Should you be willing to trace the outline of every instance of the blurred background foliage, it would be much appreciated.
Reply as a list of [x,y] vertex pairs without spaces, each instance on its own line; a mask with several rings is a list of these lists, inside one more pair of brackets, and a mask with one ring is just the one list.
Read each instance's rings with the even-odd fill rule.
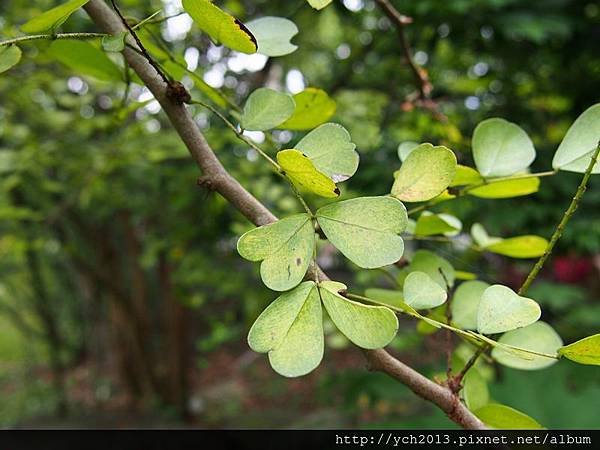
[[[336,334],[330,334],[324,362],[314,373],[299,379],[288,380],[272,373],[264,356],[252,353],[244,341],[251,322],[275,296],[260,283],[257,266],[241,260],[234,249],[237,237],[251,225],[218,196],[196,184],[199,172],[146,88],[99,82],[59,65],[48,53],[47,40],[22,45],[23,61],[0,77],[0,394],[0,425],[154,426],[185,423],[203,427],[450,427],[444,415],[386,376],[366,372],[361,356]],[[600,6],[587,0],[477,0],[392,2],[415,22],[406,28],[416,62],[428,72],[439,114],[407,102],[416,89],[412,74],[402,58],[396,31],[372,0],[338,0],[318,13],[303,1],[228,0],[217,3],[244,20],[267,15],[287,17],[298,25],[297,52],[280,58],[241,55],[213,45],[184,15],[146,26],[149,32],[185,62],[191,71],[241,104],[250,91],[264,85],[296,93],[308,85],[324,89],[337,101],[335,120],[348,128],[362,157],[359,173],[341,187],[343,196],[386,194],[399,163],[396,147],[405,140],[448,145],[463,163],[471,165],[470,138],[474,126],[485,117],[498,116],[520,124],[531,136],[538,152],[533,171],[549,170],[552,156],[572,120],[597,100],[600,89]],[[529,293],[542,305],[545,316],[567,343],[600,330],[600,177],[593,177],[590,188],[545,271]],[[492,398],[524,411],[548,427],[598,427],[597,408],[600,391],[598,370],[564,361],[547,370],[532,373],[497,367],[490,373]],[[539,234],[548,238],[578,184],[580,175],[565,173],[543,179],[539,193],[526,197],[494,201],[467,197],[437,206],[437,210],[458,215],[466,225],[481,221],[493,235]],[[279,216],[298,210],[294,198],[251,149],[240,143],[219,121],[197,106],[193,114],[206,137],[231,173]],[[437,251],[459,269],[477,273],[482,280],[518,286],[533,262],[473,254],[457,246],[431,242],[420,246]],[[417,333],[414,321],[404,320],[392,348],[403,359],[429,375],[443,372],[442,336]],[[325,247],[320,262],[329,271],[358,290],[373,286],[390,287],[382,272],[359,270]],[[1,39],[19,36],[19,25],[59,2],[14,0],[0,3]],[[139,20],[162,8],[167,17],[182,11],[177,0],[119,0],[127,16]],[[66,31],[99,31],[82,10],[61,27]],[[264,144],[271,150],[297,142],[302,134],[279,131]],[[191,88],[191,77],[181,79]]]

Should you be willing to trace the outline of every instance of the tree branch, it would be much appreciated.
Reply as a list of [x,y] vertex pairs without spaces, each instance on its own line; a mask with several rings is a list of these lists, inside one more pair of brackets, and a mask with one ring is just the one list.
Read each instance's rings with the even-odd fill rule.
[[[123,51],[126,60],[158,101],[193,158],[204,174],[204,179],[210,182],[211,188],[219,193],[253,223],[260,226],[278,220],[271,212],[226,171],[210,147],[185,106],[170,99],[167,94],[167,86],[158,73],[146,59],[132,49],[126,47]],[[386,373],[405,384],[418,395],[440,407],[451,419],[464,428],[479,429],[485,428],[484,424],[466,408],[450,390],[435,383],[399,361],[382,349],[365,352],[371,368]],[[109,33],[115,34],[125,30],[118,16],[101,0],[92,0],[84,7],[94,22]],[[318,269],[318,276],[322,281],[329,278]],[[129,45],[136,46],[132,38],[128,37]]]

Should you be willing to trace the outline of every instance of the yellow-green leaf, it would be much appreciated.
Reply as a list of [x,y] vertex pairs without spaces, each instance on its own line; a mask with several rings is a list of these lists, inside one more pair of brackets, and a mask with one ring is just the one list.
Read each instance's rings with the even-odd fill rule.
[[8,70],[17,64],[21,60],[22,53],[19,47],[15,45],[8,46],[0,46],[0,74]]
[[54,58],[74,71],[79,75],[90,76],[101,81],[122,81],[123,77],[121,69],[102,51],[90,43],[85,41],[73,40],[55,40],[50,46],[48,51]]
[[40,33],[56,29],[66,21],[74,11],[85,5],[90,0],[72,0],[55,7],[36,16],[21,26],[21,30],[27,33]]
[[453,216],[445,214],[433,214],[427,211],[426,211],[421,214],[416,223],[415,228],[415,235],[422,236],[427,236],[439,234],[450,235],[455,235],[461,230],[462,226],[460,220]]
[[519,411],[507,406],[499,404],[488,404],[474,411],[474,414],[483,422],[491,428],[500,429],[542,429],[545,428],[535,420],[527,415]]
[[300,151],[293,149],[288,149],[277,152],[277,160],[282,169],[294,184],[300,188],[304,189],[323,197],[332,198],[339,196],[340,192],[334,182],[326,175],[317,169],[310,159]]
[[455,176],[450,185],[452,187],[459,186],[472,185],[480,183],[484,180],[483,179],[477,170],[470,167],[458,164],[456,168],[456,172]]
[[559,354],[571,360],[581,364],[592,365],[600,365],[600,333],[592,336],[587,337],[569,345],[563,347],[559,349]]
[[499,241],[484,246],[484,250],[515,258],[535,258],[543,255],[548,245],[548,241],[540,236],[530,235],[527,235],[498,240]]
[[322,9],[328,5],[333,1],[331,0],[308,0],[308,3],[314,8],[318,10]]
[[476,197],[492,199],[507,198],[529,195],[538,191],[540,183],[540,179],[536,177],[499,181],[492,181],[485,185],[472,189],[468,189],[468,194]]
[[320,89],[310,87],[293,96],[296,106],[293,115],[278,127],[280,128],[294,130],[305,130],[312,129],[326,122],[332,117],[336,109],[336,104],[334,100],[330,98],[326,92]]

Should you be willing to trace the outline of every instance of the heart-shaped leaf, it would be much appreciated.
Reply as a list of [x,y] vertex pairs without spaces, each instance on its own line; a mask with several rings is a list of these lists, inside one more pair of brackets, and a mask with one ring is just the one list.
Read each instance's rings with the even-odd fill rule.
[[453,286],[455,279],[455,271],[451,264],[448,261],[432,252],[427,250],[418,250],[414,254],[409,267],[411,272],[415,271],[424,272],[443,289],[446,290],[448,283],[451,288]]
[[90,0],[71,0],[42,13],[36,16],[21,26],[21,30],[26,33],[42,33],[50,30],[54,30],[64,23],[71,15],[75,11],[86,4]]
[[500,429],[542,429],[545,428],[532,418],[521,412],[505,405],[497,404],[488,404],[474,411],[474,414],[483,422],[491,428]]
[[442,288],[424,272],[417,271],[409,273],[404,282],[404,287],[403,294],[405,299],[405,303],[417,310],[422,309],[427,309],[436,307],[444,303],[447,299],[447,294],[446,290]]
[[[590,159],[593,152],[597,147],[600,134],[600,102],[588,108],[588,109],[581,114],[571,126],[568,131],[556,152],[553,159],[552,165],[554,169],[583,173],[587,168],[590,163]],[[600,161],[594,165],[592,172],[595,174],[600,173]]]
[[413,202],[430,200],[443,192],[450,184],[455,176],[457,162],[454,153],[446,147],[427,144],[422,144],[412,150],[395,176],[395,181],[392,187],[391,194],[402,201]]
[[509,288],[501,285],[492,285],[484,291],[479,307],[477,323],[479,332],[485,334],[492,334],[504,332],[527,326],[537,321],[541,315],[541,311],[539,306],[534,300],[520,296]]
[[389,197],[362,197],[330,204],[319,209],[316,213],[318,223],[330,242],[343,253],[346,257],[359,266],[365,268],[375,268],[391,264],[399,260],[403,254],[404,246],[402,238],[398,235],[407,227],[407,214],[404,205],[396,199]]
[[477,330],[477,318],[479,305],[484,292],[490,285],[482,281],[474,280],[462,283],[456,290],[451,303],[452,321],[457,327],[469,330]]
[[297,186],[323,197],[332,198],[339,196],[340,192],[334,182],[326,175],[317,169],[309,158],[300,151],[292,149],[284,150],[277,153],[277,160],[287,177]]
[[284,291],[290,289],[300,283],[306,272],[314,251],[315,235],[312,221],[307,214],[297,214],[267,225],[256,228],[242,235],[238,241],[237,248],[240,255],[245,258],[252,261],[262,261],[260,271],[262,279],[266,286],[277,291]]
[[17,64],[21,60],[22,53],[19,47],[15,45],[8,46],[0,46],[0,74],[8,70]]
[[321,283],[319,287],[320,295],[326,310],[336,326],[348,339],[361,348],[374,349],[385,347],[395,336],[398,328],[398,321],[396,315],[387,307],[366,305],[342,297],[338,292],[346,288],[342,283],[326,282]]
[[587,337],[569,345],[563,347],[559,349],[559,354],[571,360],[581,364],[592,365],[600,365],[600,333],[592,336]]
[[470,189],[466,192],[470,195],[480,198],[495,199],[510,198],[528,195],[539,191],[540,181],[539,177],[532,177],[530,178],[526,178],[493,182],[476,188]]
[[[520,329],[510,331],[504,334],[498,341],[499,343],[526,350],[555,355],[563,343],[561,338],[551,326],[544,322],[540,321]],[[557,362],[557,360],[541,356],[534,355],[527,353],[520,358],[518,352],[512,351],[508,351],[501,346],[497,346],[492,351],[492,357],[501,364],[510,367],[523,370],[533,370],[542,369],[550,366]]]
[[224,45],[233,50],[248,54],[252,54],[256,52],[258,47],[256,39],[250,31],[237,19],[220,9],[209,0],[183,0],[182,3],[184,9],[192,18],[199,28],[210,36],[215,41]]
[[282,123],[289,118],[293,114],[295,107],[294,101],[290,95],[266,88],[260,88],[252,92],[248,98],[244,106],[241,122],[242,127],[247,130],[258,130],[262,131],[274,128]]
[[489,244],[483,247],[487,251],[515,258],[535,258],[543,255],[548,245],[548,241],[540,236],[529,235],[528,235],[504,239]]
[[533,144],[526,132],[517,125],[500,118],[492,118],[483,121],[477,125],[473,133],[472,144],[473,155],[476,167],[483,177],[495,177],[508,176],[524,170],[534,161],[536,153]]
[[331,0],[308,0],[308,3],[314,8],[318,10],[322,9],[327,6],[333,1]]
[[291,291],[284,293],[266,308],[253,325],[248,336],[248,342],[253,351],[269,354],[269,359],[273,369],[282,375],[289,377],[295,377],[307,374],[318,366],[323,356],[324,340],[321,303],[315,282],[304,282]]
[[309,87],[301,92],[293,96],[296,106],[293,115],[278,127],[280,128],[294,130],[307,130],[312,129],[324,123],[332,117],[336,110],[336,104],[334,100],[330,98],[326,92],[320,89]]
[[298,47],[290,42],[293,37],[298,33],[298,28],[291,20],[279,17],[267,16],[248,22],[246,26],[255,38],[257,42],[258,49],[258,53],[271,57],[283,56],[294,52]]
[[327,123],[320,126],[305,136],[295,147],[310,159],[317,169],[327,175],[336,183],[344,181],[351,177],[357,170],[359,162],[359,156],[355,149],[355,144],[351,142],[350,134],[341,125],[333,123]]
[[98,80],[111,82],[116,81],[122,81],[123,77],[121,69],[102,51],[88,42],[73,40],[55,40],[50,46],[48,51],[51,56],[80,75],[90,76]]

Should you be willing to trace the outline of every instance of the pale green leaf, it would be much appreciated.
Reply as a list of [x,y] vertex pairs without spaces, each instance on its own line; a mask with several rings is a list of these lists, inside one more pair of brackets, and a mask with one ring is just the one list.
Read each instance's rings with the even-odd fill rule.
[[277,161],[288,178],[298,187],[309,191],[323,197],[332,198],[339,196],[340,191],[330,177],[317,169],[308,156],[297,150],[293,149],[288,149],[277,152]]
[[279,17],[267,16],[248,22],[246,26],[256,39],[258,48],[258,53],[271,57],[283,56],[294,52],[298,47],[290,42],[293,37],[298,33],[298,28],[291,20]]
[[308,0],[308,3],[314,8],[318,10],[322,9],[327,6],[333,1],[331,0]]
[[472,411],[479,409],[488,404],[489,400],[489,392],[486,380],[481,375],[478,370],[473,369],[468,371],[463,380],[463,389],[461,392],[463,398],[468,409]]
[[530,178],[525,178],[501,181],[492,181],[487,184],[467,191],[469,195],[481,198],[495,199],[516,197],[528,195],[536,192],[539,190],[540,180],[538,177],[532,177]]
[[474,411],[474,414],[483,422],[490,427],[496,429],[542,429],[545,428],[532,418],[521,412],[505,405],[497,404],[488,404]]
[[293,96],[296,105],[293,115],[278,127],[280,128],[294,130],[305,130],[312,129],[324,123],[332,117],[336,110],[336,103],[325,91],[315,88],[309,87],[301,92]]
[[19,47],[15,45],[8,46],[0,46],[0,74],[8,70],[17,64],[20,60],[22,56],[22,53]]
[[252,92],[248,98],[244,106],[241,122],[242,127],[247,130],[268,130],[274,128],[282,123],[294,114],[295,104],[293,99],[290,95],[266,88],[260,88]]
[[367,349],[375,349],[384,347],[395,337],[398,327],[398,321],[396,315],[388,308],[381,306],[366,305],[344,298],[337,292],[346,288],[343,284],[341,289],[339,283],[322,282],[319,288],[322,301],[331,319],[339,330],[351,341],[359,347]]
[[71,0],[40,14],[36,16],[21,26],[21,30],[27,33],[40,33],[52,30],[53,31],[65,22],[70,16],[75,11],[86,4],[90,0]]
[[122,81],[123,77],[121,69],[102,51],[88,42],[76,40],[55,40],[50,46],[48,51],[54,58],[74,71],[77,75],[90,76],[101,81]]
[[256,39],[250,31],[237,19],[220,9],[209,0],[183,0],[182,4],[184,9],[192,18],[199,28],[210,36],[216,42],[222,44],[231,49],[247,54],[251,54],[257,52],[257,43]]
[[527,235],[504,239],[484,246],[484,250],[515,258],[535,258],[543,255],[548,245],[548,241],[541,237],[533,235]]
[[490,285],[482,281],[474,280],[462,283],[456,290],[451,303],[452,321],[456,326],[462,329],[477,330],[477,318],[479,305],[484,292]]
[[509,288],[501,285],[492,285],[485,290],[482,296],[478,311],[477,326],[479,332],[485,334],[492,334],[504,332],[527,326],[537,321],[541,315],[541,310],[538,304],[532,299],[520,296]]
[[455,280],[455,271],[451,264],[448,261],[432,252],[427,250],[418,250],[413,256],[409,267],[410,271],[417,271],[424,272],[440,286],[445,290],[447,287],[447,283],[452,287]]
[[241,256],[251,261],[262,261],[260,269],[261,277],[266,286],[277,291],[284,291],[292,288],[301,282],[312,259],[314,249],[315,235],[312,222],[307,214],[297,214],[267,225],[259,227],[249,231],[240,237],[237,244],[238,251]]
[[502,241],[502,239],[497,237],[493,237],[489,236],[487,232],[483,226],[479,223],[474,223],[471,228],[471,235],[475,243],[480,247],[484,248],[492,244]]
[[483,178],[481,176],[478,171],[470,167],[458,164],[456,170],[455,176],[450,185],[452,187],[458,186],[473,185],[478,184],[483,182]]
[[[582,113],[570,127],[555,154],[553,159],[552,166],[555,169],[582,173],[585,172],[590,162],[591,155],[596,148],[600,139],[600,103],[597,103]],[[600,173],[600,161],[594,165],[592,172],[595,174]]]
[[403,295],[401,291],[397,290],[393,290],[377,288],[369,288],[365,290],[365,297],[396,307],[400,307],[402,308],[405,304]]
[[333,123],[327,123],[320,126],[305,136],[295,147],[310,159],[317,169],[327,175],[336,183],[344,181],[351,177],[357,170],[359,162],[359,156],[355,149],[355,145],[351,140],[350,134],[341,125]]
[[559,349],[559,354],[571,360],[581,364],[592,365],[600,365],[600,333],[592,336],[587,337],[569,345],[563,347]]
[[450,184],[454,178],[456,170],[456,158],[453,152],[444,146],[434,146],[430,144],[421,144],[410,153],[395,176],[395,180],[391,191],[392,195],[403,201],[414,202],[430,200],[443,192]]
[[105,36],[102,39],[102,47],[104,51],[109,52],[121,52],[125,47],[125,39],[127,35],[127,31],[123,31],[115,35]]
[[404,205],[396,199],[389,197],[362,197],[327,205],[319,209],[316,214],[319,225],[331,243],[353,262],[362,268],[374,268],[392,264],[400,259],[404,250],[404,244],[402,239],[399,235],[407,226],[407,214]]
[[398,149],[397,148],[398,155],[401,161],[404,162],[412,151],[419,147],[419,143],[411,141],[407,141],[399,144]]
[[415,228],[415,235],[422,236],[427,236],[439,234],[450,236],[458,234],[462,228],[462,223],[456,217],[446,214],[433,214],[427,211],[426,211],[421,214],[416,223]]
[[[510,331],[502,335],[498,341],[499,343],[526,350],[534,351],[547,354],[556,355],[559,348],[563,345],[563,341],[553,328],[545,322],[539,321],[520,329]],[[528,353],[521,357],[513,351],[508,351],[501,346],[497,346],[492,351],[492,357],[501,364],[510,367],[523,370],[536,370],[545,368],[550,366],[557,362],[557,360]]]
[[446,290],[440,287],[430,276],[423,272],[416,271],[408,274],[404,282],[404,287],[403,294],[405,299],[405,303],[417,310],[433,308],[442,305],[447,299],[447,294]]
[[515,124],[499,118],[490,118],[478,124],[474,131],[472,141],[472,148],[475,165],[483,177],[508,176],[524,170],[534,161],[536,153],[533,144],[525,131]]

